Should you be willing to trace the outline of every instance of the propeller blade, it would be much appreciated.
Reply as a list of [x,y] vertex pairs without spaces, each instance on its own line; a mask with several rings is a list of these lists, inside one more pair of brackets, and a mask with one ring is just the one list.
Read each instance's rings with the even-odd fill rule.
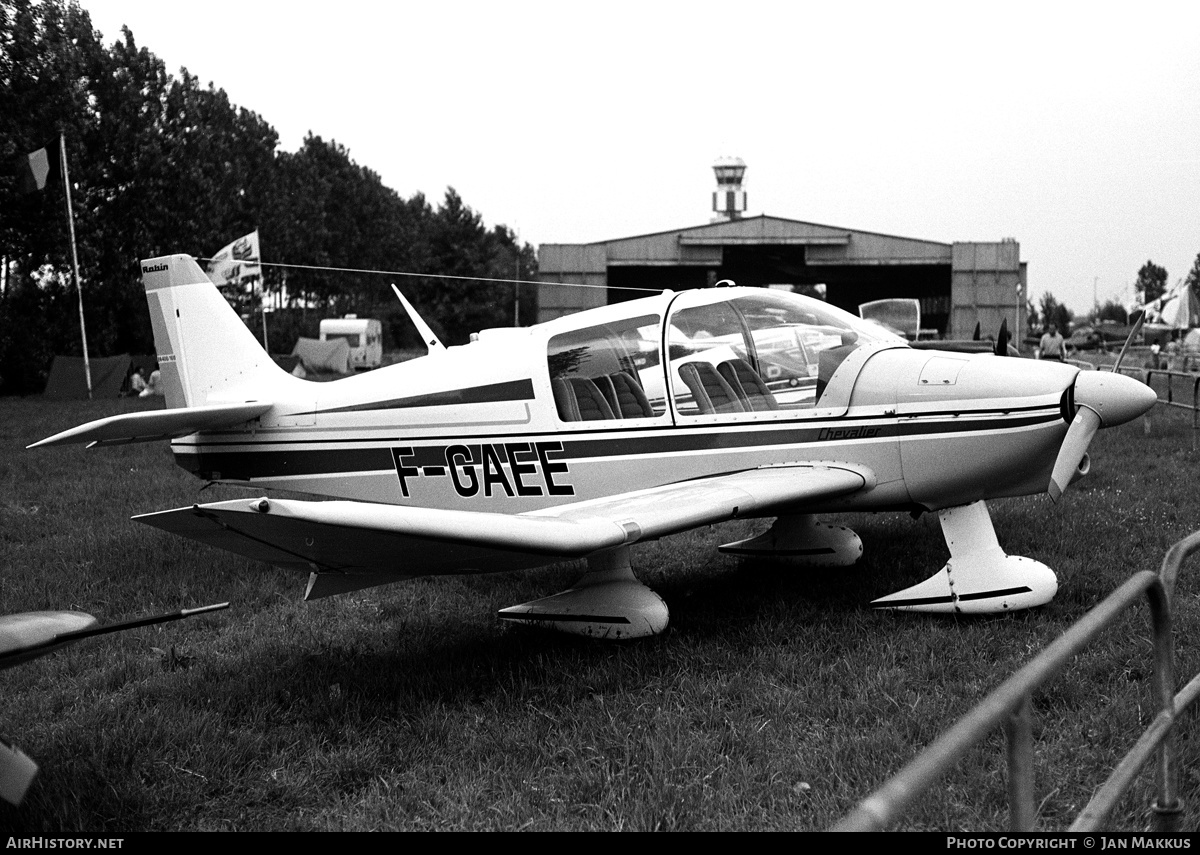
[[1146,312],[1142,311],[1130,332],[1124,344],[1112,369],[1112,373],[1117,373],[1133,341],[1141,329],[1146,317]]
[[1084,458],[1092,439],[1101,426],[1101,417],[1087,406],[1080,406],[1068,429],[1054,466],[1048,490],[1052,500],[1057,502],[1068,485]]
[[1010,337],[1007,325],[1007,319],[1003,318],[1000,326],[994,351],[995,355],[1002,356],[1008,355],[1008,346]]

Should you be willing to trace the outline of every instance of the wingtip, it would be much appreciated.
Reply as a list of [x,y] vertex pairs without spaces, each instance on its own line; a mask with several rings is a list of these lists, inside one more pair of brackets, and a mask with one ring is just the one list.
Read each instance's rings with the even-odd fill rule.
[[62,443],[65,434],[70,432],[64,432],[48,437],[44,438],[26,446],[26,450],[28,450]]

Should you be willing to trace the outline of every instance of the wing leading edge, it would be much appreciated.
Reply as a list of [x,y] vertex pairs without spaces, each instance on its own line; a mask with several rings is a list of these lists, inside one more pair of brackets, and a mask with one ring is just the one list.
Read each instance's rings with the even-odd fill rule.
[[359,502],[243,499],[200,505],[138,516],[140,522],[251,558],[285,567],[314,571],[305,597],[310,599],[424,575],[528,569],[739,517],[765,515],[788,506],[835,498],[874,487],[874,474],[864,467],[832,462],[774,466],[648,489],[516,515],[435,509]]

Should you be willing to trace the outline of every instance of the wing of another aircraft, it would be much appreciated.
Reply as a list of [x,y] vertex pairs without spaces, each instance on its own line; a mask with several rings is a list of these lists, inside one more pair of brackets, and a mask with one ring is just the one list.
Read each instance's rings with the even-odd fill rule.
[[[90,614],[74,611],[39,611],[0,616],[0,670],[7,669],[53,652],[75,641],[132,628],[171,621],[228,607],[228,602],[151,617],[135,619],[97,627],[97,619]],[[19,807],[38,771],[38,764],[13,745],[0,738],[0,799]]]
[[863,466],[831,462],[773,466],[674,484],[517,515],[433,509],[362,502],[240,499],[137,516],[135,520],[252,558],[286,567],[315,571],[305,597],[310,599],[423,575],[512,570],[535,567],[739,517],[761,515],[793,505],[838,497],[874,487],[874,474]]
[[265,413],[274,405],[270,401],[241,403],[160,410],[122,414],[93,421],[67,430],[32,444],[28,448],[87,442],[91,445],[111,445],[183,437],[202,430],[212,430],[235,426]]
[[97,619],[90,614],[74,611],[42,611],[0,616],[0,669],[8,668],[45,654],[65,645],[67,641],[60,641],[59,637],[90,628],[97,624]]

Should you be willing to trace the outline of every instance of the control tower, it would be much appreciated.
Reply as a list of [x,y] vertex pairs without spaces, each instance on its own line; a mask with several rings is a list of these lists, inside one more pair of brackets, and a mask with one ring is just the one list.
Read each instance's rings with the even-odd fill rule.
[[716,223],[740,220],[747,207],[747,195],[742,186],[746,165],[741,158],[722,157],[713,166],[717,182],[717,189],[713,191],[712,197],[713,201],[712,208],[715,214],[712,222]]

